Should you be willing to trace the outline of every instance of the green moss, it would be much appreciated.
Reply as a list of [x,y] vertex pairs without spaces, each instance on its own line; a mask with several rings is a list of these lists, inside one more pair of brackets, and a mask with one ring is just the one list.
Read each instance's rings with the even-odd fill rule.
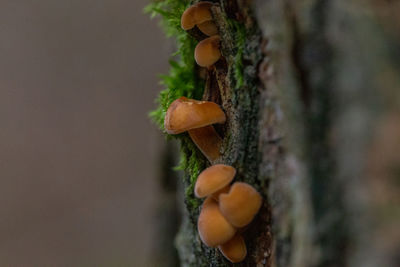
[[202,154],[193,143],[188,135],[186,135],[181,138],[181,150],[182,154],[180,166],[177,168],[185,170],[189,174],[184,181],[186,186],[185,191],[185,201],[187,206],[189,210],[195,210],[200,206],[201,202],[199,199],[194,196],[194,187],[197,177],[200,173],[206,166],[207,162]]
[[161,80],[161,84],[165,86],[165,90],[161,91],[159,97],[157,98],[158,108],[150,113],[151,118],[156,122],[160,129],[164,130],[164,118],[166,111],[171,103],[176,99],[182,96],[198,99],[201,98],[203,90],[203,82],[196,76],[196,66],[194,58],[194,49],[197,42],[180,27],[180,18],[186,7],[189,5],[190,1],[186,0],[165,0],[154,2],[146,7],[145,11],[151,14],[151,18],[158,14],[162,18],[161,23],[168,37],[172,37],[176,39],[177,50],[172,56],[170,62],[170,69],[169,74],[160,76]]
[[[204,81],[197,76],[197,66],[194,59],[194,51],[197,41],[181,29],[180,22],[181,15],[190,4],[190,0],[160,0],[149,5],[145,8],[145,12],[150,13],[152,18],[160,14],[161,18],[161,23],[168,37],[173,37],[176,41],[177,51],[171,56],[170,65],[170,72],[166,75],[160,75],[161,83],[165,88],[160,93],[157,99],[158,106],[154,111],[150,112],[150,117],[160,128],[164,133],[164,117],[169,106],[173,101],[182,96],[195,99],[201,99],[204,88]],[[193,192],[194,184],[199,173],[205,167],[206,162],[204,157],[190,139],[187,134],[183,134],[171,136],[166,134],[167,138],[178,138],[181,142],[181,151],[182,153],[181,162],[176,169],[182,169],[188,174],[185,178],[186,191],[186,195],[185,199],[189,209],[200,206],[200,202],[194,197]]]
[[244,24],[232,19],[227,19],[228,24],[233,34],[234,38],[235,47],[237,51],[234,57],[234,62],[233,66],[235,82],[235,89],[237,89],[243,86],[244,84],[244,72],[243,55],[245,47],[246,42],[247,32],[245,27]]

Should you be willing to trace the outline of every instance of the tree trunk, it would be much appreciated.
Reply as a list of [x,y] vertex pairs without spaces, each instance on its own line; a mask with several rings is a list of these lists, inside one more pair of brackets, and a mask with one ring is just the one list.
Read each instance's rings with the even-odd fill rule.
[[[224,136],[223,155],[219,161],[233,166],[239,171],[236,179],[253,185],[263,194],[264,204],[259,214],[244,233],[248,251],[248,258],[234,266],[271,266],[292,267],[315,266],[400,266],[400,232],[400,82],[400,5],[398,1],[324,0],[287,1],[279,0],[220,0],[213,13],[222,38],[222,53],[224,57],[209,73],[204,98],[213,100],[222,105],[228,117],[226,125],[216,129]],[[196,224],[200,208],[192,192],[187,192],[182,226],[176,240],[182,266],[232,266],[216,249],[208,248],[202,244],[198,236]],[[192,188],[193,182],[186,175],[185,188]]]

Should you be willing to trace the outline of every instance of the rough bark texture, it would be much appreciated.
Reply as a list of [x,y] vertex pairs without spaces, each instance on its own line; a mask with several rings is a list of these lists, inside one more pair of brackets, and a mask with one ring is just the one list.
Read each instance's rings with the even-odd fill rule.
[[[263,195],[264,204],[259,214],[244,233],[249,253],[245,261],[234,266],[325,266],[399,266],[400,236],[400,155],[400,88],[400,18],[400,5],[396,1],[316,0],[295,1],[269,0],[248,1],[220,0],[213,11],[222,39],[222,52],[225,59],[209,72],[205,98],[221,103],[227,114],[227,124],[217,130],[224,136],[223,156],[218,161],[234,166],[238,171],[237,179],[253,184]],[[232,266],[217,250],[208,248],[201,243],[197,233],[196,224],[199,208],[188,205],[181,229],[176,241],[182,266]],[[246,35],[241,49],[238,45],[236,22],[243,26],[238,30]],[[190,202],[194,195],[188,194],[185,201]]]

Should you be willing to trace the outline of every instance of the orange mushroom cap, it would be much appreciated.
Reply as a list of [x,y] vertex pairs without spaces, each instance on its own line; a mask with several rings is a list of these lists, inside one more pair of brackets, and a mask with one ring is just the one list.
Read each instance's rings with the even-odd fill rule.
[[198,65],[203,67],[207,67],[212,65],[217,62],[220,58],[221,57],[220,46],[220,37],[219,35],[215,35],[205,39],[198,43],[195,49],[195,59]]
[[211,198],[207,198],[204,202],[198,220],[198,231],[201,239],[203,243],[210,247],[215,247],[219,245],[223,244],[230,240],[235,234],[236,230],[226,219],[221,213],[219,209],[218,204],[215,200]]
[[199,101],[191,99],[184,97],[180,97],[171,104],[168,109],[165,117],[164,126],[168,134],[178,134],[189,130],[198,128],[210,125],[216,123],[224,123],[226,119],[225,113],[222,110],[216,103],[205,101]]
[[196,25],[195,16],[194,16],[196,8],[195,5],[193,5],[184,11],[181,17],[181,26],[184,30],[188,30],[192,28]]
[[205,22],[213,19],[212,16],[210,9],[213,4],[214,3],[208,2],[200,2],[198,3],[193,5],[184,11],[181,17],[181,26],[184,30],[188,30],[193,28],[194,26]]
[[223,244],[218,247],[220,251],[224,256],[227,259],[233,263],[237,263],[243,261],[247,255],[247,251],[245,242],[243,238],[240,234],[236,234],[233,238],[226,243]]
[[199,198],[205,197],[210,195],[218,191],[228,185],[233,179],[236,173],[235,168],[227,165],[222,164],[218,164],[210,167],[201,172],[197,179],[195,186],[195,195]]
[[211,19],[210,21],[206,21],[200,24],[197,24],[198,29],[206,35],[209,36],[217,35],[218,34],[218,30],[216,25],[215,24]]
[[195,4],[196,8],[195,14],[194,14],[196,22],[196,24],[200,24],[206,21],[212,20],[213,18],[211,12],[211,8],[213,4],[212,2],[202,1],[204,2],[197,2],[199,3]]
[[230,223],[236,227],[243,227],[250,223],[259,210],[262,204],[262,198],[260,194],[250,185],[246,183],[240,182],[235,182],[231,187],[229,193],[220,194],[219,199],[220,210],[224,216]]

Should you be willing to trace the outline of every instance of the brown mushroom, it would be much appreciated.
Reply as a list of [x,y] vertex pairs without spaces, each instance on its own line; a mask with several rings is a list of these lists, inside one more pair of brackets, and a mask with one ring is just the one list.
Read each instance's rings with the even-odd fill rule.
[[194,15],[196,8],[194,4],[193,6],[191,6],[184,11],[181,17],[181,25],[182,29],[187,30],[192,29],[196,24],[195,17]]
[[188,131],[189,135],[192,140],[207,159],[211,162],[215,161],[216,159],[220,157],[220,148],[222,144],[222,139],[215,130],[213,126],[210,125],[205,127],[193,129]]
[[208,196],[222,189],[228,185],[233,179],[236,173],[235,168],[227,165],[222,164],[218,164],[210,167],[201,172],[197,179],[194,190],[196,197],[201,198]]
[[218,30],[216,25],[215,24],[211,19],[210,21],[206,21],[200,24],[197,24],[198,29],[206,35],[209,36],[217,35],[218,34]]
[[215,247],[219,245],[223,244],[230,240],[236,234],[236,230],[226,219],[221,213],[219,209],[218,204],[215,200],[210,197],[204,201],[198,220],[198,229],[199,235],[203,243],[210,247]]
[[204,67],[208,67],[212,65],[217,62],[220,58],[221,57],[220,46],[220,37],[219,35],[215,35],[205,39],[198,43],[195,49],[195,59],[198,65]]
[[212,124],[219,123],[224,123],[226,119],[225,113],[222,110],[216,103],[205,101],[198,101],[193,99],[189,99],[185,97],[180,97],[171,104],[168,109],[165,117],[164,126],[168,134],[177,134],[193,129],[204,127]]
[[194,14],[196,22],[196,24],[200,24],[206,21],[212,20],[213,19],[211,11],[211,8],[213,4],[212,2],[203,1],[196,4],[195,3],[196,9],[195,14]]
[[185,30],[189,30],[196,26],[208,21],[212,21],[213,18],[210,10],[213,3],[209,2],[200,2],[198,3],[193,5],[184,11],[181,17],[181,27]]
[[247,251],[245,242],[243,238],[240,234],[236,234],[233,238],[226,243],[223,244],[218,247],[220,251],[224,256],[227,259],[233,263],[237,263],[243,261],[247,255]]
[[235,182],[231,187],[229,193],[220,194],[219,199],[219,203],[221,212],[224,216],[230,223],[236,227],[243,227],[250,223],[259,210],[262,204],[262,198],[260,194],[250,185],[246,183],[240,182]]

